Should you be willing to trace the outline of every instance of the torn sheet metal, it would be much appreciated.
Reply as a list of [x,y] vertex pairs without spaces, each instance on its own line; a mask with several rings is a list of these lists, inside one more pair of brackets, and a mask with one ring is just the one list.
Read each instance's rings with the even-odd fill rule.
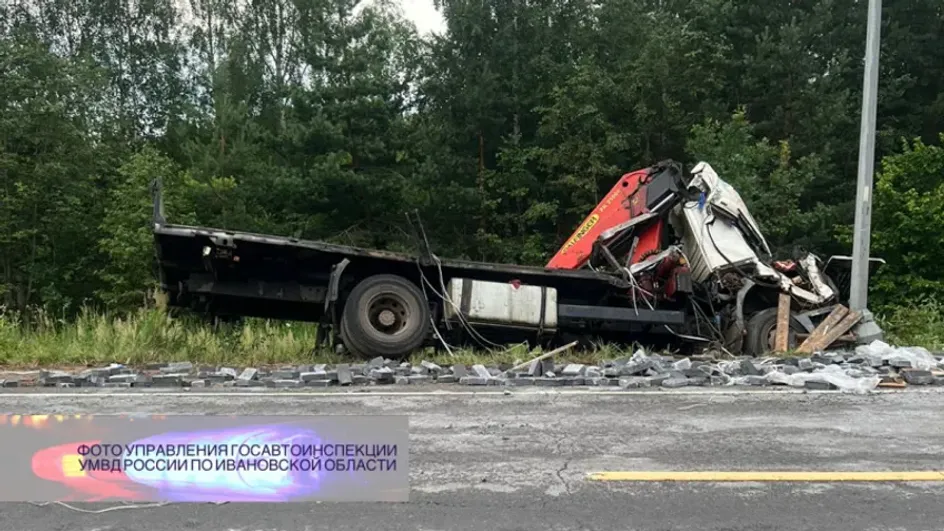
[[729,271],[777,285],[780,289],[806,304],[817,305],[827,302],[836,295],[823,279],[816,255],[809,254],[799,262],[808,278],[812,291],[796,284],[794,279],[770,266],[762,260],[758,253],[772,254],[759,226],[736,190],[718,176],[709,164],[701,162],[691,171],[694,176],[688,188],[701,193],[700,200],[680,204],[675,210],[672,223],[682,235],[682,245],[688,254],[693,280],[697,282],[705,282],[713,276]]
[[760,245],[761,250],[768,255],[772,254],[758,224],[750,213],[745,203],[737,191],[725,181],[721,179],[712,167],[707,162],[699,162],[692,170],[693,179],[689,186],[707,194],[706,203],[710,205],[714,211],[730,219],[747,232],[748,236],[756,240]]

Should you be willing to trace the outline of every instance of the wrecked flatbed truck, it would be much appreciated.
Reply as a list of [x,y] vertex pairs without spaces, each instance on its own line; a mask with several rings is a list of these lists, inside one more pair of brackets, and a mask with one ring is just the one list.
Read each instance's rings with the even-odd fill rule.
[[171,305],[218,317],[259,317],[319,323],[318,345],[341,344],[350,352],[366,357],[400,358],[423,346],[473,345],[491,347],[524,341],[549,346],[576,339],[679,348],[710,347],[757,356],[773,349],[779,293],[790,294],[789,347],[795,347],[803,336],[810,334],[841,300],[841,290],[829,275],[849,262],[835,256],[821,269],[821,261],[810,253],[788,261],[770,262],[768,245],[740,196],[705,163],[700,163],[687,175],[671,160],[623,176],[544,268],[439,258],[430,250],[420,221],[415,226],[419,251],[415,256],[284,237],[170,224],[165,220],[160,181],[155,181],[153,228],[160,284]]

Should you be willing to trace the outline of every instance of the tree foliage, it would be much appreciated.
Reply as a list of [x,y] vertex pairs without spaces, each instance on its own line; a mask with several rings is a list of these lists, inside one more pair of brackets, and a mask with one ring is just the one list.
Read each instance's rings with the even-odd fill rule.
[[[929,145],[919,139],[903,145],[902,153],[886,157],[883,161],[875,192],[873,246],[876,255],[886,257],[888,264],[880,272],[874,286],[875,292],[886,301],[915,300],[927,297],[941,298],[944,294],[944,210],[944,145]],[[938,140],[944,144],[944,133]]]
[[[443,34],[419,35],[393,0],[254,0],[243,2],[216,0],[21,0],[0,4],[0,303],[19,310],[34,304],[73,309],[87,302],[124,310],[141,304],[152,286],[149,181],[162,177],[170,220],[400,250],[410,249],[403,212],[419,210],[437,254],[542,265],[620,175],[665,158],[709,162],[745,196],[778,253],[787,255],[798,246],[823,253],[848,253],[857,161],[866,5],[856,0],[772,3],[678,0],[437,0],[447,27]],[[875,287],[881,301],[892,303],[940,289],[941,194],[942,166],[938,136],[944,129],[944,11],[939,0],[889,0],[884,4],[878,157],[884,159],[876,188],[874,252],[890,261]]]

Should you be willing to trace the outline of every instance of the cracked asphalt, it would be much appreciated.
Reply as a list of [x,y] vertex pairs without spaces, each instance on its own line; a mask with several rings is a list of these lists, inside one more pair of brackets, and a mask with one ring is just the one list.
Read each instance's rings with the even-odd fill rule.
[[[776,529],[845,530],[942,530],[944,483],[640,483],[588,481],[587,473],[605,471],[908,471],[941,470],[944,447],[944,392],[936,390],[857,395],[758,391],[632,392],[525,391],[473,393],[438,387],[430,392],[206,393],[106,392],[0,392],[0,412],[27,414],[86,413],[241,414],[264,415],[408,414],[411,420],[411,502],[400,504],[180,504],[88,514],[61,507],[13,503],[0,503],[0,530],[117,531],[121,530],[274,531],[330,529],[399,530],[594,530],[629,529],[756,530]],[[114,505],[84,504],[81,509],[94,510]]]

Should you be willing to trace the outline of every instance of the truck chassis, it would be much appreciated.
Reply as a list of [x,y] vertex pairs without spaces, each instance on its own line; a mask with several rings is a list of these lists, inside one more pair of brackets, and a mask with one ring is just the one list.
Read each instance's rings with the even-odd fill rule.
[[[160,287],[168,296],[168,305],[222,318],[255,317],[319,323],[317,346],[338,345],[359,356],[401,358],[424,346],[450,349],[452,344],[491,347],[523,342],[549,347],[577,339],[586,345],[596,341],[687,349],[710,347],[757,356],[772,349],[778,295],[800,281],[771,282],[743,272],[747,262],[705,272],[705,260],[690,263],[683,247],[662,246],[665,236],[637,232],[644,222],[665,217],[667,199],[692,184],[680,182],[673,166],[662,164],[624,176],[640,176],[634,187],[619,184],[602,205],[604,209],[616,198],[627,205],[626,220],[618,226],[599,226],[591,232],[592,247],[574,245],[601,216],[593,214],[545,268],[438,258],[429,247],[420,220],[414,223],[419,252],[409,255],[285,237],[167,223],[159,180],[153,183],[153,229]],[[795,296],[790,321],[790,346],[795,346],[841,301],[840,290],[825,269],[840,270],[849,261],[834,256],[821,272],[809,256],[788,263],[788,269],[814,270],[816,282],[833,295],[814,299]],[[647,204],[630,213],[629,203],[638,208],[637,190],[645,191],[650,190]],[[657,246],[648,252],[639,252],[639,236]],[[712,281],[692,282],[691,268]],[[652,284],[650,276],[664,269],[662,279]],[[642,287],[639,280],[648,270],[650,283]],[[570,268],[551,267],[561,261],[571,263]],[[614,252],[628,256],[623,266]],[[627,235],[637,234],[627,250]]]

